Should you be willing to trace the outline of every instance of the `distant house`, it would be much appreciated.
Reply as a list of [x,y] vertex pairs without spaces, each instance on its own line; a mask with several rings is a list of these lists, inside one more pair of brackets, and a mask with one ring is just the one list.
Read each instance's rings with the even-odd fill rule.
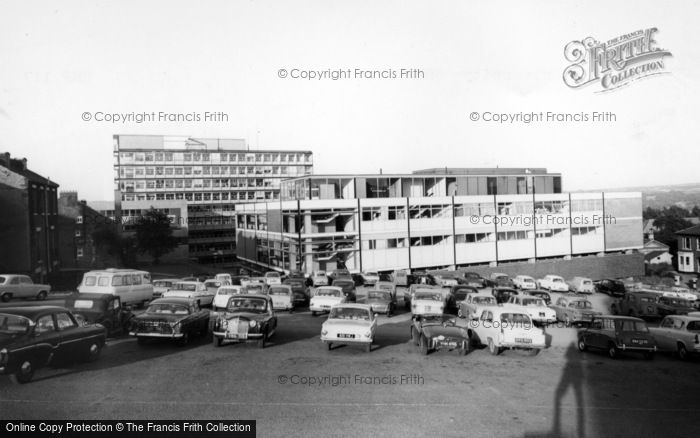
[[652,252],[658,251],[662,251],[669,252],[670,248],[669,246],[661,242],[651,239],[653,240],[646,240],[644,243],[644,247],[639,251],[645,254]]
[[654,239],[654,233],[658,231],[659,231],[657,227],[656,228],[654,219],[643,220],[643,237],[645,241]]
[[645,264],[652,265],[662,264],[666,264],[671,265],[673,260],[672,255],[667,251],[657,250],[659,251],[653,251],[646,253],[644,257],[645,261]]
[[679,231],[675,233],[678,239],[678,271],[684,273],[700,273],[700,225],[696,225],[689,228]]

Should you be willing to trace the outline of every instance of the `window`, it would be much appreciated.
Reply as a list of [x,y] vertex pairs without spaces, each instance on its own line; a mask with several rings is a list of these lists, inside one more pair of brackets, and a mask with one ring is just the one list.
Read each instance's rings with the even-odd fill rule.
[[78,216],[76,219],[76,223],[78,224],[82,224],[83,222],[83,218],[82,216]]
[[77,258],[80,258],[84,256],[84,253],[83,248],[79,247],[77,250],[76,254]]
[[81,237],[82,235],[82,233],[80,229],[76,229],[75,232],[75,237]]
[[37,321],[36,325],[35,332],[39,334],[48,332],[55,331],[55,327],[52,315],[47,315],[40,317]]
[[73,328],[78,326],[73,320],[68,313],[63,312],[56,314],[56,319],[59,330],[63,330]]

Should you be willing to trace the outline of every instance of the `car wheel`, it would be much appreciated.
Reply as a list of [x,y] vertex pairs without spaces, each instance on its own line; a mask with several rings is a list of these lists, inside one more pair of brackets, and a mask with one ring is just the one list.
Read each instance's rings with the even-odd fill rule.
[[570,319],[568,315],[565,315],[565,327],[571,327],[571,323]]
[[89,347],[86,357],[86,361],[88,362],[92,362],[98,359],[100,355],[101,351],[101,346],[100,344],[96,342],[92,342]]
[[679,342],[677,350],[678,357],[682,360],[687,360],[689,356],[686,348],[684,344]]
[[12,296],[10,293],[4,293],[0,298],[2,301],[3,302],[8,302],[11,300]]
[[258,341],[256,346],[260,349],[265,349],[266,339],[267,336],[265,332],[264,333],[263,331],[262,336]]
[[372,343],[370,342],[371,343],[367,343],[365,347],[365,351],[368,353],[370,353],[372,348]]
[[428,355],[429,352],[428,341],[426,337],[422,335],[419,342],[421,354],[424,355]]
[[186,346],[189,342],[189,332],[184,332],[182,337],[178,340],[178,345],[181,346]]
[[654,352],[652,351],[646,351],[648,352],[644,352],[643,355],[644,359],[648,360],[652,360],[654,357]]
[[36,299],[40,301],[46,300],[47,296],[47,292],[46,291],[42,291],[37,295]]
[[582,352],[586,351],[587,347],[583,338],[582,338],[578,340],[578,349]]
[[411,337],[413,342],[415,346],[417,346],[421,343],[420,342],[419,336],[417,330],[413,327],[411,327]]
[[528,350],[528,355],[533,357],[538,355],[540,351],[540,349],[538,348],[532,348]]
[[18,371],[12,375],[11,374],[11,379],[16,383],[24,384],[29,382],[32,380],[34,373],[34,368],[32,362],[29,360],[25,360],[21,365]]
[[327,348],[329,351],[332,350],[332,344],[331,342],[327,342]]
[[471,341],[469,340],[465,340],[467,341],[463,341],[462,344],[461,348],[459,350],[459,355],[463,356],[468,354],[468,353],[470,349],[470,345]]
[[463,318],[465,317],[461,308],[461,307],[458,308],[458,312],[457,314],[459,318]]
[[216,347],[221,347],[223,343],[223,339],[221,337],[215,336],[213,338],[213,345]]
[[495,356],[500,354],[501,352],[500,348],[496,347],[496,346],[492,339],[489,339],[488,342],[488,346],[490,354]]
[[610,343],[608,346],[608,353],[609,357],[613,359],[617,359],[619,357],[619,353],[618,349],[614,344]]

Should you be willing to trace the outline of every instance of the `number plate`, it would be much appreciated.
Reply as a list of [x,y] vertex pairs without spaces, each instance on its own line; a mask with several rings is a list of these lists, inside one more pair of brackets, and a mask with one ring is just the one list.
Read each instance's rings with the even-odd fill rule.
[[342,334],[342,333],[337,335],[339,339],[340,338],[355,338],[355,335],[353,334]]
[[515,338],[515,342],[518,343],[525,343],[527,344],[532,343],[532,340],[528,338]]
[[635,344],[646,344],[647,342],[647,340],[641,339],[632,339],[632,343]]

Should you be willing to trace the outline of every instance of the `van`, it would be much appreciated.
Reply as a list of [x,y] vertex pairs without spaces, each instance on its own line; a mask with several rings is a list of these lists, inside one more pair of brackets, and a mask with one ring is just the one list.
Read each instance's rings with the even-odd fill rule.
[[394,282],[396,286],[402,286],[407,287],[409,284],[409,273],[405,270],[398,270],[393,273]]
[[151,283],[150,273],[144,271],[125,269],[111,269],[91,271],[84,274],[82,281],[78,288],[78,292],[83,293],[100,293],[118,295],[123,305],[144,305],[153,298],[153,286]]

